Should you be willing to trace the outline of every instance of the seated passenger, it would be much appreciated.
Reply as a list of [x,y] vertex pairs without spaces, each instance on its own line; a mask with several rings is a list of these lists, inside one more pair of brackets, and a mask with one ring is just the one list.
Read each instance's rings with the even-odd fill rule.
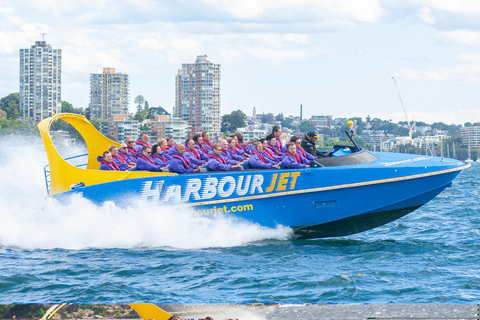
[[236,147],[237,149],[242,151],[244,156],[247,157],[251,154],[251,150],[249,146],[243,142],[243,136],[241,132],[237,131],[236,133],[235,131],[235,136],[237,139],[237,143]]
[[194,140],[195,144],[195,149],[200,153],[201,157],[201,159],[207,162],[208,162],[208,152],[209,152],[203,145],[203,139],[200,134],[195,134],[192,139]]
[[262,153],[263,149],[263,144],[259,140],[256,144],[257,151],[252,150],[251,155],[248,161],[251,168],[262,169],[267,169],[280,168],[278,167],[280,163],[281,162],[274,164],[276,163],[272,163],[266,159]]
[[283,157],[283,153],[279,153],[277,149],[276,138],[273,134],[271,134],[266,137],[267,145],[266,152],[267,150],[271,153],[279,160],[281,161]]
[[211,149],[213,145],[214,144],[210,141],[209,132],[205,130],[205,131],[202,132],[202,140],[203,138],[202,144],[208,152],[207,153],[207,154],[210,153]]
[[173,147],[177,145],[174,140],[172,136],[168,136],[166,137],[167,145],[167,149],[169,150]]
[[158,172],[163,170],[164,168],[159,165],[155,165],[151,157],[151,150],[152,150],[150,146],[144,146],[141,151],[141,152],[137,154],[137,158],[136,162],[138,170],[146,170],[154,172]]
[[297,153],[298,153],[306,160],[305,164],[308,164],[313,161],[317,159],[316,157],[309,153],[304,150],[301,146],[301,140],[299,137],[293,136],[297,138],[293,140],[291,138],[291,142],[293,142],[294,142],[296,147]]
[[129,150],[127,150],[129,154],[132,158],[132,159],[136,161],[136,159],[137,151],[136,151],[133,139],[131,137],[127,137],[126,139],[127,149]]
[[144,146],[148,146],[151,147],[150,143],[149,142],[149,138],[148,134],[144,133],[142,133],[138,139],[137,139],[135,148],[138,155],[141,151]]
[[261,139],[258,141],[262,142],[263,147],[263,151],[262,152],[265,158],[269,160],[271,162],[278,163],[276,162],[281,162],[281,159],[274,154],[268,147],[269,145],[267,140],[265,139]]
[[129,167],[127,162],[118,154],[118,150],[116,146],[112,145],[108,147],[112,157],[112,161],[117,164],[117,165],[120,169],[120,171],[125,171],[129,170]]
[[162,153],[161,151],[161,156],[165,158],[168,163],[170,161],[172,157],[169,153],[167,147],[167,143],[166,139],[160,139],[157,144],[160,146]]
[[209,159],[208,164],[207,164],[209,169],[213,171],[229,171],[233,169],[239,168],[242,164],[240,163],[232,165],[233,164],[228,164],[225,159],[221,156],[221,149],[219,144],[215,144],[213,145],[212,146],[212,150],[208,153]]
[[[240,163],[242,166],[246,161],[247,160],[238,161],[234,159],[233,158],[227,151],[228,149],[228,144],[226,140],[224,139],[222,139],[220,143],[221,152],[220,155],[227,163],[228,164],[234,165],[238,163]],[[235,170],[241,170],[241,168],[239,168]]]
[[152,155],[151,157],[155,165],[158,165],[164,168],[167,168],[169,165],[166,160],[165,156],[162,156],[162,152],[161,147],[157,144],[156,144],[152,146]]
[[184,155],[186,159],[190,160],[189,161],[197,166],[199,166],[203,167],[206,163],[207,161],[203,160],[201,157],[200,153],[195,147],[195,143],[193,139],[190,139],[188,137],[185,143],[186,146]]
[[128,150],[127,144],[125,143],[121,143],[119,147],[118,155],[124,159],[127,163],[130,169],[134,168],[136,165],[135,161],[136,159]]
[[288,145],[288,151],[286,152],[282,162],[283,167],[288,168],[306,168],[310,167],[310,166],[303,163],[301,158],[297,152],[296,151],[295,143],[291,142]]
[[112,156],[110,152],[109,151],[105,151],[103,154],[103,156],[99,156],[97,157],[97,161],[101,163],[100,166],[100,170],[107,170],[116,171],[120,171],[120,169],[116,163],[112,161]]
[[187,159],[186,159],[184,155],[185,151],[185,147],[183,144],[179,144],[175,147],[173,147],[174,151],[172,158],[170,161],[170,170],[177,173],[192,173],[200,171],[200,167],[198,167]]
[[227,144],[228,144],[227,148],[227,152],[233,160],[238,161],[242,161],[246,160],[246,157],[244,155],[243,149],[237,150],[236,145],[237,145],[236,140],[236,139],[230,137],[228,138],[227,139]]

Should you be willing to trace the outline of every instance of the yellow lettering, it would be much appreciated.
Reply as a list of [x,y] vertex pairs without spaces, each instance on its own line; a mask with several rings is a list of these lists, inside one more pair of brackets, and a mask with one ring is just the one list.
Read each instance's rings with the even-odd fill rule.
[[225,205],[223,208],[224,212],[228,213],[229,212],[230,212]]
[[218,213],[223,213],[223,208],[218,208]]
[[288,178],[290,174],[290,173],[286,172],[288,173],[282,173],[279,180],[276,191],[282,191],[286,190],[286,184],[288,181],[287,177]]
[[300,172],[292,172],[291,174],[291,178],[290,189],[294,189],[295,187],[296,182],[297,178],[300,174]]
[[209,214],[212,214],[212,211],[216,210],[214,209],[210,209],[209,212]]
[[232,206],[231,209],[232,212],[236,212],[236,207],[234,206]]
[[274,174],[272,178],[272,180],[270,186],[264,191],[269,192],[270,192],[274,190],[275,182],[276,184],[277,176],[279,174]]
[[252,210],[253,210],[253,205],[249,204],[251,205],[245,205],[243,206],[243,210],[245,211],[249,210],[247,211]]

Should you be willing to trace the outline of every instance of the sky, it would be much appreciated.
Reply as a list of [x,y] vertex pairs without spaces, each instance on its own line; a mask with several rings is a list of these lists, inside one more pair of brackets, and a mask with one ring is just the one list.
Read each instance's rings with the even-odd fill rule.
[[247,0],[239,1],[217,0],[170,0],[166,1],[144,0],[1,0],[0,8],[0,98],[19,90],[19,49],[28,48],[45,35],[45,41],[56,49],[62,49],[62,100],[72,103],[74,107],[89,107],[89,74],[102,72],[105,66],[130,75],[130,111],[135,112],[134,97],[142,94],[152,107],[162,106],[170,112],[175,104],[175,76],[182,63],[193,63],[198,55],[206,54],[211,62],[221,64],[221,114],[240,109],[250,116],[255,106],[258,114],[267,113],[297,115],[302,104],[304,118],[313,115],[331,115],[335,117],[369,116],[395,121],[414,121],[455,123],[480,122],[480,0]]

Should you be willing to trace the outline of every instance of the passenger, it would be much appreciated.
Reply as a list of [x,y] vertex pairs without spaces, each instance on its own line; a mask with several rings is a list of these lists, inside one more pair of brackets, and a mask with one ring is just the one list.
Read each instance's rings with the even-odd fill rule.
[[133,154],[128,151],[127,143],[121,143],[119,147],[118,155],[124,159],[127,163],[130,170],[136,166],[135,160],[137,158],[131,155]]
[[263,144],[259,140],[256,144],[256,151],[252,150],[251,155],[249,159],[249,163],[250,167],[258,169],[267,169],[280,168],[278,167],[280,163],[280,162],[276,163],[272,163],[267,159],[266,159],[262,153],[263,149]]
[[137,154],[143,150],[141,149],[145,146],[147,146],[151,147],[150,143],[149,142],[149,138],[148,134],[144,133],[142,133],[136,142],[136,144],[135,148],[137,152]]
[[169,149],[169,150],[173,147],[177,145],[175,142],[173,137],[172,136],[168,136],[166,137],[167,145],[167,149]]
[[269,153],[269,157],[273,158],[272,157],[276,160],[281,161],[283,157],[283,153],[279,153],[276,147],[276,137],[272,134],[271,134],[266,137],[267,144],[265,149],[265,145],[264,143],[264,148],[266,153]]
[[165,156],[162,156],[162,152],[161,147],[157,144],[156,144],[152,146],[152,155],[151,157],[155,165],[158,165],[164,168],[167,168],[169,165]]
[[112,161],[112,156],[110,152],[109,151],[105,151],[103,154],[103,156],[99,156],[97,157],[97,161],[101,163],[100,166],[100,170],[107,170],[116,171],[120,171],[120,169],[116,163]]
[[186,159],[184,155],[185,151],[185,146],[182,144],[178,144],[174,149],[175,151],[170,162],[170,170],[177,173],[192,173],[197,172],[201,169],[198,167],[187,159]]
[[276,140],[275,148],[280,156],[281,155],[283,154],[283,145],[281,139],[282,131],[280,126],[277,125],[272,128],[272,134],[275,136]]
[[319,136],[314,132],[308,132],[305,136],[301,143],[301,146],[304,150],[317,158],[320,157],[327,157],[329,153],[323,153],[317,150],[315,144]]
[[159,165],[155,165],[155,164],[151,157],[151,150],[152,150],[150,146],[143,146],[141,150],[137,155],[137,159],[136,163],[139,170],[146,170],[154,172],[158,172],[164,170],[162,169],[166,168]]
[[228,144],[227,148],[227,152],[233,160],[239,161],[243,161],[246,160],[246,157],[244,156],[245,152],[243,152],[243,149],[238,150],[236,147],[237,143],[236,144],[236,139],[230,137],[226,139]]
[[120,171],[125,171],[129,170],[129,167],[127,162],[118,154],[118,150],[116,146],[112,145],[108,147],[112,157],[112,161],[119,167]]
[[206,130],[202,132],[202,140],[203,138],[202,144],[208,152],[206,153],[208,154],[210,152],[213,145],[213,144],[210,140],[209,134]]
[[243,140],[243,136],[241,132],[237,131],[236,133],[235,131],[235,137],[236,137],[238,141],[236,147],[237,149],[242,151],[244,153],[243,155],[248,158],[250,156],[251,152],[251,151],[250,147],[246,144],[245,144]]
[[204,161],[201,156],[199,151],[195,148],[195,143],[193,139],[190,139],[188,137],[185,143],[186,146],[184,155],[186,159],[190,160],[189,161],[197,166],[203,167],[206,163],[208,161]]
[[222,139],[220,143],[221,151],[220,156],[229,164],[234,165],[238,163],[240,163],[243,165],[246,161],[246,159],[239,161],[241,160],[236,160],[227,152],[228,148],[228,144],[226,140],[224,139]]
[[165,157],[168,163],[170,161],[172,157],[169,153],[167,147],[167,143],[166,139],[160,139],[157,144],[160,146],[162,153],[161,151],[161,156]]
[[221,156],[221,148],[219,144],[213,144],[212,149],[208,155],[209,156],[208,167],[210,170],[215,171],[229,171],[233,169],[235,169],[243,165],[239,163],[234,165],[230,164],[227,163],[225,159]]
[[[250,151],[256,151],[256,142],[260,141],[261,140],[255,138],[251,140],[246,143],[247,146],[249,147]],[[264,138],[263,140],[265,140]],[[263,141],[262,142],[263,144]]]
[[201,157],[201,159],[206,161],[207,163],[208,161],[208,151],[203,145],[203,139],[200,134],[195,134],[192,139],[194,140],[195,144],[195,149],[200,153]]
[[301,139],[297,137],[298,138],[294,141],[297,150],[297,154],[298,153],[309,163],[305,163],[308,164],[317,159],[316,157],[309,153],[304,150],[301,146]]
[[131,137],[127,137],[126,139],[127,149],[128,147],[128,152],[130,155],[132,159],[136,161],[137,150],[135,148],[133,139]]
[[302,159],[298,153],[296,153],[296,148],[294,143],[290,142],[288,145],[288,150],[285,154],[285,156],[282,161],[282,166],[286,168],[307,168],[311,166],[303,163],[302,164]]

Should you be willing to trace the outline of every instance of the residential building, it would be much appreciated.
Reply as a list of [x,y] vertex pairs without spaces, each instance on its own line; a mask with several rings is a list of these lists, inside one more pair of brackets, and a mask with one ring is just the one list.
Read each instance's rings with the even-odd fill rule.
[[238,131],[242,134],[244,142],[247,142],[252,140],[257,139],[265,138],[267,134],[268,133],[264,130],[246,127],[244,128],[237,128],[237,132]]
[[103,73],[99,74],[90,74],[90,115],[91,119],[109,119],[115,115],[128,115],[129,91],[129,78],[128,74],[116,73],[115,68],[103,68]]
[[113,136],[116,141],[121,143],[125,141],[126,137],[132,137],[132,139],[136,140],[140,133],[140,126],[138,121],[134,120],[129,120],[126,115],[112,115],[108,121],[99,121],[99,130],[102,134],[107,135],[107,134]]
[[215,64],[209,61],[206,55],[197,56],[196,62],[191,64],[182,64],[182,70],[178,72],[177,76],[176,95],[177,99],[174,115],[176,115],[188,123],[191,128],[192,132],[200,132],[204,130],[211,132],[220,132],[221,121],[220,112],[221,107],[220,94],[220,64]]
[[462,143],[464,147],[468,147],[478,149],[476,148],[480,148],[480,126],[470,126],[468,127],[462,127],[460,130],[462,137]]
[[311,123],[316,127],[331,127],[333,123],[332,116],[326,115],[328,116],[317,116],[313,115],[310,120]]
[[62,68],[61,64],[62,54],[62,49],[54,49],[44,41],[35,41],[35,45],[32,45],[30,49],[20,49],[20,83],[19,106],[19,113],[22,118],[30,118],[37,122],[53,115],[61,112],[61,74]]
[[161,115],[159,116],[155,116],[155,119],[150,121],[149,124],[151,135],[151,141],[156,142],[162,138],[166,138],[168,136],[172,136],[177,143],[183,142],[186,140],[189,127],[187,122],[179,118],[173,117],[168,116],[170,115]]

